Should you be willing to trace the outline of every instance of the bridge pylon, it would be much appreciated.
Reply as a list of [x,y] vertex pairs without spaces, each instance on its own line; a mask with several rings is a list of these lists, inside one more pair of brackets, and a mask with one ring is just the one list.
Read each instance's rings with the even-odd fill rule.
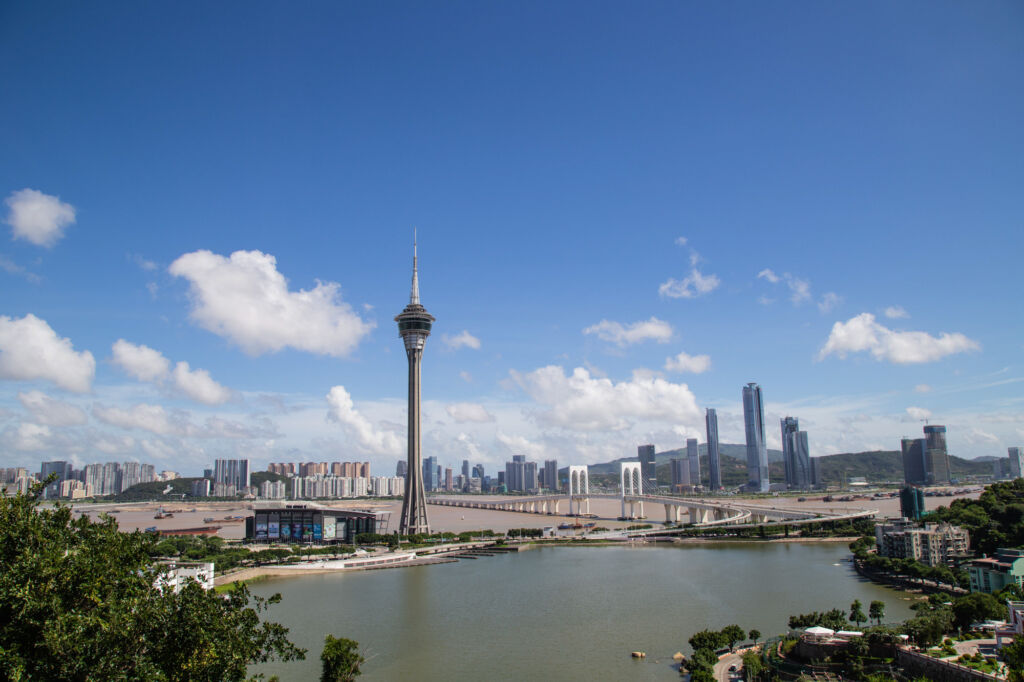
[[[643,495],[641,462],[620,462],[621,519],[629,518],[644,518],[643,499],[634,499]],[[626,513],[627,497],[632,498],[628,500],[630,510],[629,516]],[[635,514],[639,504],[639,517]]]
[[568,467],[569,479],[569,514],[573,515],[573,502],[575,499],[576,505],[576,515],[584,513],[582,510],[584,503],[586,508],[586,513],[590,514],[589,501],[589,477],[587,465],[571,465]]

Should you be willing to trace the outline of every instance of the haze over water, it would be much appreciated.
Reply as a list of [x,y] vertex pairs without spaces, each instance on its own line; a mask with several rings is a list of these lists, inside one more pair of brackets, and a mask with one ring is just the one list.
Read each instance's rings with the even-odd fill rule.
[[[305,662],[262,666],[259,671],[280,676],[283,682],[313,679],[319,674],[319,653],[327,632],[357,640],[367,660],[364,679],[528,679],[575,680],[610,679],[665,680],[680,679],[670,656],[677,651],[690,654],[686,639],[699,630],[737,623],[746,630],[757,628],[767,637],[785,631],[788,615],[836,607],[847,610],[853,600],[886,602],[886,621],[902,620],[912,614],[899,592],[860,580],[845,559],[850,555],[845,543],[731,543],[714,545],[609,547],[546,547],[514,554],[425,567],[268,580],[252,585],[253,593],[264,597],[280,591],[284,599],[269,612],[270,619],[290,627],[292,640],[309,650]],[[647,651],[646,662],[629,658],[632,650]]]

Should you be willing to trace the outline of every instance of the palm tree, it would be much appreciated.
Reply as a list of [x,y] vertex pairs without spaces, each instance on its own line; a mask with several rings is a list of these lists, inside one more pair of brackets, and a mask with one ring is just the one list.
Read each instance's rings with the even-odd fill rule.
[[885,611],[885,603],[879,600],[873,600],[869,606],[869,617],[875,620],[876,624],[880,625]]
[[862,604],[859,599],[853,602],[850,607],[850,611],[849,620],[855,623],[859,626],[861,622],[865,622],[867,618],[864,613],[862,608]]

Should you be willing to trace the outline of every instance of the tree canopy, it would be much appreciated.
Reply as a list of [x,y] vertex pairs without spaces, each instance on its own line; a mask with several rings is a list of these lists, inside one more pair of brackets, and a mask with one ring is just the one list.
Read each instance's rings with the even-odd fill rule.
[[41,485],[29,495],[0,496],[0,667],[8,680],[68,680],[245,681],[248,665],[275,659],[286,660],[304,658],[304,651],[288,641],[285,626],[260,620],[260,613],[279,600],[279,595],[266,599],[255,597],[240,582],[225,595],[215,595],[191,581],[178,593],[153,587],[163,568],[152,563],[150,552],[156,540],[151,534],[119,532],[115,521],[109,516],[95,522],[84,516],[75,519],[69,507],[41,508],[37,498]]

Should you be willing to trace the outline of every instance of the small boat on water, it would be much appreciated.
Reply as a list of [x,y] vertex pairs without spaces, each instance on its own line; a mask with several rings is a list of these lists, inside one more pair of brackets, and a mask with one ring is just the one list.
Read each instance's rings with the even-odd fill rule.
[[156,526],[152,526],[145,528],[145,532],[150,533],[154,533],[158,532]]
[[154,519],[161,519],[170,518],[174,516],[173,512],[167,512],[161,507],[158,512],[154,517]]
[[204,517],[203,522],[207,524],[216,522],[216,519],[213,517]]

